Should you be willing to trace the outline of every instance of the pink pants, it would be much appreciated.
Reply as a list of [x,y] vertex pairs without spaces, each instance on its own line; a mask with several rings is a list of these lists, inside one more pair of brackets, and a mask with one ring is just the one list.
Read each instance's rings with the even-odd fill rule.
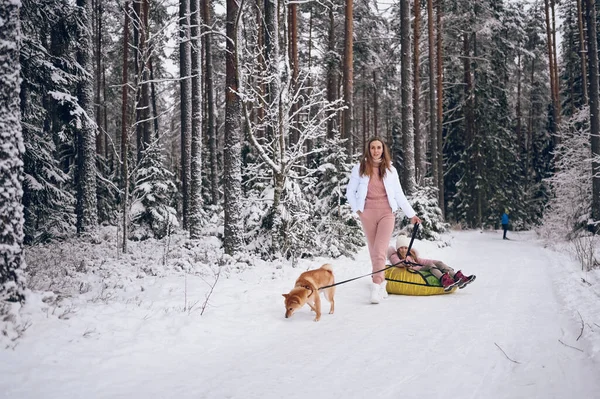
[[[372,271],[375,272],[385,268],[387,254],[386,252],[394,229],[395,219],[394,215],[389,207],[388,208],[376,209],[370,208],[366,209],[359,215],[364,233],[365,233],[372,265]],[[384,273],[372,274],[372,279],[374,283],[379,284],[385,280]]]

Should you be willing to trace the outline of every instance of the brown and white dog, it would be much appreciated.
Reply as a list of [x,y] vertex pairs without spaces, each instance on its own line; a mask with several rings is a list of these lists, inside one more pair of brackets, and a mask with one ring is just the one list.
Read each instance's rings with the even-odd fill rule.
[[[319,288],[334,284],[334,276],[331,264],[324,264],[319,269],[311,270],[302,273],[296,281],[293,289],[287,294],[281,294],[285,297],[286,318],[291,317],[295,311],[300,309],[306,302],[316,314],[314,321],[319,321],[321,316],[321,301]],[[334,314],[334,301],[335,287],[330,287],[323,290],[325,296],[330,303],[330,309],[329,314]]]

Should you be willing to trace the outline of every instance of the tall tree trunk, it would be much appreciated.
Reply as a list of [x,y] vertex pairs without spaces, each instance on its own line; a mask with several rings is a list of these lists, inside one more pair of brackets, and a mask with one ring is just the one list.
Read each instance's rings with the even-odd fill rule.
[[354,106],[353,99],[353,0],[346,0],[345,15],[345,31],[344,38],[345,42],[344,49],[343,87],[345,105],[346,107],[343,111],[342,134],[342,138],[347,140],[347,149],[349,158],[352,154],[353,110]]
[[152,108],[151,106],[152,112],[152,116],[154,128],[154,136],[157,142],[160,136],[159,131],[159,122],[157,102],[157,98],[156,94],[154,70],[152,61],[153,57],[150,56],[148,63],[150,75],[150,79],[151,85],[150,83],[151,96]]
[[205,28],[203,29],[205,62],[205,85],[207,106],[207,113],[206,130],[208,138],[210,162],[210,181],[211,203],[215,206],[219,200],[218,172],[217,147],[216,108],[214,87],[213,78],[213,67],[212,46],[211,23],[210,0],[203,0],[203,15]]
[[[378,120],[379,106],[378,99],[379,93],[377,89],[378,85],[377,74],[374,69],[372,73],[373,85],[373,129],[374,135],[380,135],[379,131]],[[383,133],[380,137],[384,137]]]
[[237,94],[239,87],[237,56],[238,48],[238,28],[237,21],[240,10],[237,0],[226,0],[226,34],[227,38],[225,59],[226,67],[225,129],[224,152],[223,151],[224,167],[223,185],[224,195],[224,234],[223,243],[225,254],[233,255],[242,249],[243,241],[243,227],[241,213],[241,200],[242,196],[241,181],[241,150],[243,141],[241,125],[241,107],[240,100]]
[[[600,221],[600,163],[598,160],[600,156],[600,107],[599,86],[598,73],[599,73],[597,24],[595,3],[594,0],[586,0],[586,12],[588,32],[588,52],[589,72],[590,76],[589,83],[590,134],[591,138],[592,162],[592,208],[591,210],[593,223]],[[594,226],[594,231],[599,231],[598,226]]]
[[96,123],[99,128],[99,132],[96,137],[96,152],[99,156],[104,157],[106,149],[106,131],[101,128],[103,125],[103,99],[102,95],[103,91],[103,82],[102,78],[103,66],[102,62],[103,58],[102,54],[103,50],[102,43],[102,31],[103,9],[103,5],[101,1],[98,1],[94,8],[95,22],[95,54],[94,54],[96,63],[94,72],[95,84],[95,109]]
[[23,241],[24,237],[23,228],[24,223],[22,199],[23,165],[24,146],[22,136],[20,104],[20,65],[19,61],[21,32],[19,16],[20,2],[9,0],[0,0],[0,20],[2,24],[0,31],[0,86],[0,153],[0,186],[2,190],[0,197],[0,223],[2,227],[0,231],[0,306],[3,301],[25,301],[25,283],[24,278],[25,260],[23,252]]
[[[335,50],[335,22],[333,8],[331,4],[328,8],[329,20],[328,31],[327,66],[327,101],[331,102],[335,101],[337,93],[337,80],[336,78],[337,74],[336,61],[333,55]],[[334,132],[335,118],[329,118],[327,124],[327,138],[331,140],[334,136]]]
[[[308,52],[307,56],[308,66],[308,71],[312,70],[312,54],[313,42],[312,44],[313,36],[313,17],[314,9],[315,5],[311,3],[310,6],[309,22],[308,41]],[[309,154],[306,158],[306,163],[307,167],[312,168],[316,166],[314,161],[315,157],[312,153],[315,143],[312,139],[306,139],[306,152]],[[313,87],[312,74],[309,74],[307,81],[309,96],[312,95]],[[311,105],[309,118],[314,117],[315,107]]]
[[[264,99],[266,91],[264,79],[260,79],[258,86],[258,91],[260,96],[259,100],[258,108],[255,112],[256,124],[260,126],[257,130],[257,135],[263,138],[266,134],[265,130],[262,126],[265,116],[265,110],[267,106]],[[256,0],[255,4],[256,6],[256,23],[258,27],[257,38],[257,49],[265,49],[264,18],[264,0]],[[261,77],[266,72],[266,63],[264,51],[257,51],[257,57],[258,73]]]
[[134,68],[134,81],[135,89],[133,93],[135,96],[135,121],[133,125],[135,127],[136,137],[136,145],[137,163],[140,164],[143,156],[142,154],[143,148],[143,126],[138,122],[143,119],[141,113],[142,109],[141,104],[142,90],[140,90],[140,82],[143,81],[142,72],[140,69],[140,58],[141,54],[140,49],[140,29],[142,24],[141,9],[142,0],[133,0],[133,11],[131,15],[132,19],[131,29],[132,29]]
[[202,90],[201,79],[202,75],[201,60],[202,41],[200,34],[201,14],[200,4],[200,0],[190,0],[191,62],[192,119],[191,142],[191,181],[190,194],[189,225],[190,237],[196,239],[200,237],[201,223],[202,199],[202,164],[201,160],[202,146]]
[[431,139],[431,158],[433,181],[434,186],[439,189],[440,185],[438,169],[439,164],[438,159],[440,143],[438,143],[437,130],[437,124],[436,119],[437,115],[436,106],[436,98],[435,89],[436,85],[435,80],[435,46],[434,25],[433,4],[433,0],[427,0],[428,14],[428,33],[429,65],[429,98],[430,118],[428,126],[429,126],[429,135]]
[[[465,109],[464,113],[465,123],[465,137],[466,139],[465,148],[468,148],[473,145],[474,139],[475,122],[474,119],[474,93],[473,80],[471,68],[470,43],[469,38],[470,33],[466,31],[463,35],[463,55],[462,53],[464,72],[464,93],[465,103],[464,107]],[[473,226],[475,214],[473,214],[468,219],[471,225]],[[471,164],[466,167],[471,171],[475,163],[470,159]]]
[[[288,35],[288,40],[289,44],[288,49],[288,55],[290,62],[290,67],[292,71],[292,90],[295,92],[297,88],[299,72],[298,41],[297,3],[292,3],[288,5],[288,24],[289,28]],[[290,135],[290,144],[296,143],[299,139],[298,129],[294,129],[294,133]],[[291,112],[296,113],[300,104],[296,103],[292,107]],[[299,128],[299,121],[297,117],[292,122]]]
[[577,4],[577,13],[578,27],[580,46],[580,60],[582,81],[583,95],[583,105],[588,105],[588,94],[587,71],[586,48],[585,43],[584,30],[583,15],[582,4],[582,0],[576,0]]
[[[533,125],[534,111],[532,106],[529,107],[528,123],[527,128],[526,149],[527,158],[526,163],[527,169],[526,173],[529,181],[533,180],[533,176],[530,174],[532,157],[531,153],[533,137]],[[531,105],[534,101],[533,92],[535,72],[535,57],[532,57],[531,64],[530,84],[531,90],[530,88],[529,99]]]
[[[553,51],[554,47],[552,40],[552,27],[550,21],[550,13],[549,0],[544,0],[545,8],[546,33],[547,41],[548,58],[550,79],[551,90],[552,106],[552,124],[551,129],[552,133],[556,133],[557,129],[558,119],[558,107],[556,103],[556,99],[555,94],[556,90],[555,87],[556,79],[554,75],[555,72]],[[553,136],[553,140],[556,145],[557,141],[556,136]]]
[[551,0],[551,13],[552,35],[552,43],[553,49],[552,53],[553,57],[554,77],[555,81],[554,86],[555,93],[554,94],[557,110],[557,124],[561,124],[562,112],[562,106],[560,98],[560,91],[559,74],[557,58],[556,30],[555,13],[555,0]]
[[267,100],[267,136],[269,140],[275,140],[276,151],[281,155],[284,148],[281,141],[282,137],[278,135],[278,118],[280,113],[279,104],[280,93],[281,89],[279,71],[279,58],[280,54],[279,37],[278,8],[278,0],[264,0],[264,20],[265,58],[267,65],[267,73],[269,77],[266,96]]
[[[81,115],[80,126],[76,131],[77,145],[76,181],[77,193],[77,201],[76,208],[78,233],[88,233],[96,230],[97,222],[96,170],[95,164],[96,160],[96,150],[95,145],[97,126],[92,121],[94,120],[93,83],[87,75],[80,77],[77,87],[77,94],[79,105],[88,116]],[[90,52],[92,48],[90,22],[89,18],[92,14],[90,0],[77,0],[79,19],[76,59],[82,71],[87,71],[92,69],[90,61]]]
[[413,40],[414,44],[413,71],[413,112],[414,134],[415,173],[415,177],[417,184],[421,185],[426,172],[425,145],[425,138],[421,131],[420,116],[420,92],[421,88],[420,79],[420,50],[419,46],[420,40],[420,24],[421,18],[420,1],[414,1],[414,36]]
[[521,100],[521,53],[519,52],[517,59],[517,89],[516,120],[517,124],[516,125],[516,132],[518,143],[518,147],[521,151],[524,147],[524,140],[521,119],[522,121]]
[[141,128],[142,146],[142,151],[147,150],[152,141],[150,117],[150,97],[149,50],[148,46],[149,28],[149,0],[142,0],[141,9],[140,44],[140,69],[142,78],[141,87],[140,104],[137,106],[141,109],[139,113],[141,120],[136,121]]
[[401,96],[402,104],[401,108],[402,138],[402,146],[404,158],[402,167],[403,185],[405,193],[412,194],[415,188],[415,167],[414,144],[414,136],[412,120],[412,92],[411,69],[411,48],[410,25],[410,4],[409,0],[400,0],[401,26]]
[[179,16],[180,44],[180,80],[181,136],[181,170],[182,192],[182,213],[183,229],[189,229],[189,223],[190,190],[191,170],[191,136],[192,124],[191,83],[190,79],[191,73],[191,46],[189,34],[189,28],[190,24],[189,15],[190,9],[189,4],[189,0],[180,0]]
[[443,69],[442,54],[443,50],[442,41],[442,4],[443,0],[437,0],[436,7],[436,20],[437,42],[436,40],[437,50],[436,54],[437,58],[437,109],[437,139],[438,161],[438,202],[444,218],[446,213],[445,208],[444,164],[443,157]]
[[124,22],[123,45],[122,85],[121,145],[121,177],[123,197],[122,200],[123,211],[122,230],[122,250],[125,254],[127,251],[129,206],[128,208],[129,194],[128,161],[128,147],[129,141],[128,136],[129,122],[127,117],[128,103],[128,70],[129,34],[130,0],[126,0],[124,8]]

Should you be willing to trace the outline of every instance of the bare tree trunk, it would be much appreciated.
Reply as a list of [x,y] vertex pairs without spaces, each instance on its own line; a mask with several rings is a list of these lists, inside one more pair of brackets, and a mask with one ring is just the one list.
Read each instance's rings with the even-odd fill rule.
[[464,78],[465,111],[465,134],[467,141],[465,144],[466,147],[470,146],[473,142],[474,130],[474,114],[473,95],[473,83],[471,67],[470,47],[469,38],[469,33],[467,32],[463,34],[463,56]]
[[443,69],[442,54],[443,50],[442,41],[442,5],[443,0],[437,0],[436,7],[437,53],[437,118],[437,140],[438,162],[438,204],[442,212],[442,216],[445,217],[445,196],[444,173],[443,148]]
[[401,108],[402,138],[402,146],[404,158],[402,167],[403,185],[405,193],[412,194],[415,188],[415,168],[414,145],[414,137],[412,115],[412,93],[411,70],[411,48],[410,25],[410,5],[409,0],[400,0],[401,26],[401,92],[402,104]]
[[[600,221],[600,163],[598,160],[600,156],[600,107],[599,84],[598,76],[599,70],[597,35],[597,24],[595,3],[594,0],[586,0],[586,12],[588,32],[588,53],[589,71],[590,77],[589,82],[590,86],[589,91],[590,127],[592,158],[592,205],[591,210],[593,223]],[[594,231],[598,231],[598,226],[594,225]]]
[[[551,90],[552,104],[552,120],[553,118],[551,129],[552,133],[556,133],[557,129],[558,121],[558,107],[556,103],[556,99],[555,95],[556,91],[555,87],[556,79],[554,75],[556,70],[554,66],[554,59],[553,52],[554,46],[552,42],[552,29],[550,21],[550,15],[549,0],[544,0],[545,8],[546,31],[548,56],[550,79]],[[553,136],[553,140],[556,145],[557,140],[556,136]]]
[[[96,228],[98,220],[97,211],[96,178],[96,148],[95,143],[97,131],[97,127],[94,122],[93,85],[93,81],[82,77],[77,85],[77,96],[80,107],[86,112],[87,118],[81,115],[81,124],[76,130],[77,150],[76,176],[77,198],[76,210],[77,216],[77,233],[86,233],[93,232]],[[78,45],[76,53],[77,62],[83,70],[91,70],[90,53],[92,46],[89,18],[92,14],[90,0],[76,0],[80,11],[80,24],[78,28]]]
[[[269,76],[269,82],[267,85],[267,91],[266,95],[267,101],[267,136],[269,140],[274,140],[277,136],[277,122],[280,90],[279,73],[279,64],[278,66],[280,51],[279,41],[278,6],[278,0],[265,0],[264,5],[264,25],[265,53],[264,57],[267,65],[267,72]],[[279,146],[279,151],[284,150],[279,141],[275,143]]]
[[201,79],[202,75],[201,60],[202,41],[200,34],[201,14],[200,4],[200,0],[190,0],[190,23],[191,45],[191,95],[192,115],[190,172],[191,172],[190,198],[189,217],[189,229],[191,238],[196,239],[200,237],[201,221],[202,195],[202,162],[201,158],[202,148],[202,90]]
[[[527,166],[527,173],[528,179],[532,179],[529,173],[530,172],[531,162],[532,157],[531,154],[531,150],[533,138],[533,115],[534,117],[533,107],[530,106],[529,109],[526,144],[526,148],[527,160],[526,164]],[[533,103],[533,89],[535,69],[535,57],[532,57],[531,65],[530,84],[531,89],[530,90],[529,99],[530,103]]]
[[420,116],[420,93],[421,89],[420,78],[420,50],[419,46],[420,40],[420,24],[421,18],[420,1],[414,1],[414,36],[413,40],[414,44],[413,71],[413,112],[414,134],[415,174],[417,184],[421,184],[426,173],[425,150],[424,141],[424,136],[421,131]]
[[123,208],[122,235],[122,249],[125,254],[127,252],[128,234],[128,208],[129,195],[128,162],[128,120],[127,116],[128,100],[128,81],[129,31],[130,1],[126,0],[124,8],[124,22],[123,45],[122,87],[121,143],[121,161],[122,165],[121,172],[122,189],[123,195],[122,204]]
[[96,86],[95,87],[95,109],[96,123],[99,128],[99,131],[96,137],[96,153],[104,158],[106,150],[106,131],[101,128],[103,125],[103,99],[102,95],[103,91],[103,85],[102,76],[103,66],[102,62],[103,58],[102,53],[103,49],[102,44],[102,30],[103,10],[102,1],[97,1],[93,8],[95,17],[95,60],[96,62],[94,74]]
[[[328,38],[327,73],[327,99],[329,103],[335,101],[337,93],[336,66],[335,58],[333,56],[335,49],[335,21],[334,17],[333,6],[328,6],[329,17]],[[327,124],[327,138],[331,140],[334,136],[334,130],[335,118],[329,118]]]
[[[288,7],[289,10],[288,21],[289,30],[288,35],[288,43],[289,41],[288,51],[290,63],[290,67],[292,71],[292,89],[294,92],[297,87],[299,72],[298,41],[297,3],[291,3]],[[296,128],[293,134],[290,134],[290,144],[298,142],[299,136]],[[291,112],[294,113],[297,111],[299,104],[295,103],[292,107]],[[295,123],[296,127],[300,126],[297,118],[291,123]]]
[[180,0],[179,16],[180,42],[180,80],[181,124],[181,170],[182,192],[182,211],[183,229],[189,229],[189,219],[191,167],[191,132],[192,128],[191,91],[191,84],[190,80],[191,72],[191,47],[189,33],[189,15],[190,9],[189,4],[189,0]]
[[353,99],[353,0],[346,0],[345,15],[345,30],[344,41],[345,39],[344,54],[343,83],[345,105],[347,108],[343,111],[342,134],[342,138],[347,139],[347,148],[349,158],[352,154],[353,110],[354,106]]
[[203,0],[203,16],[205,23],[204,37],[205,63],[205,76],[207,111],[207,120],[206,129],[209,143],[210,169],[211,173],[210,180],[211,202],[215,206],[219,200],[218,175],[217,146],[216,109],[213,76],[212,37],[210,33],[211,27],[211,16],[209,4],[209,0]]
[[156,91],[154,79],[154,71],[152,59],[153,57],[150,55],[148,62],[150,77],[150,89],[151,93],[150,95],[152,106],[152,115],[154,130],[154,136],[157,141],[160,137],[159,130],[159,121],[158,112]]
[[[312,70],[312,54],[313,42],[312,44],[313,36],[313,17],[314,9],[315,5],[311,3],[310,8],[309,24],[308,41],[308,53],[307,57],[308,65],[308,71]],[[311,138],[306,141],[306,152],[309,154],[306,159],[306,165],[311,169],[314,165],[314,161],[315,157],[312,153],[315,143]],[[308,76],[309,97],[313,91],[313,87],[312,74]],[[314,114],[314,107],[311,107],[310,114],[311,118]]]
[[241,151],[243,140],[241,129],[241,105],[237,92],[239,88],[238,67],[236,58],[238,50],[238,32],[237,19],[240,12],[239,3],[235,0],[226,0],[226,34],[227,38],[225,59],[226,65],[225,131],[224,150],[223,156],[224,162],[223,188],[224,192],[224,233],[223,244],[225,253],[233,255],[242,249],[243,240],[242,235],[243,231],[242,218],[240,214],[242,193],[241,184]]
[[583,97],[583,105],[588,105],[588,94],[587,71],[586,48],[585,43],[584,30],[583,15],[582,4],[582,0],[576,0],[577,4],[577,12],[578,26],[580,45],[580,59],[582,79]]
[[147,150],[152,140],[150,117],[150,91],[149,54],[148,42],[149,32],[149,0],[142,0],[141,11],[140,49],[140,70],[142,75],[141,90],[141,105],[139,103],[141,120],[137,121],[141,128],[142,138],[142,150]]
[[517,141],[518,139],[519,149],[524,149],[524,140],[523,136],[521,118],[522,120],[521,101],[521,53],[519,52],[517,59],[517,93],[516,116],[517,121],[516,127]]
[[555,10],[555,0],[551,0],[552,28],[552,43],[553,49],[552,53],[553,57],[554,77],[555,81],[554,86],[555,91],[554,95],[556,103],[557,109],[557,124],[561,124],[562,114],[562,106],[560,98],[560,90],[559,75],[557,57],[556,33]]
[[428,128],[429,126],[429,134],[431,141],[431,163],[432,167],[433,183],[435,187],[439,188],[438,159],[439,147],[438,149],[437,130],[437,125],[436,120],[437,114],[436,110],[435,79],[435,55],[434,51],[435,47],[434,24],[433,7],[433,0],[427,0],[428,14],[428,28],[429,70],[429,104],[430,114]]
[[[377,76],[375,69],[372,73],[373,81],[373,129],[374,135],[380,135],[379,130],[378,122],[379,106],[378,99],[379,93],[377,89],[378,85]],[[381,135],[382,137],[386,135]]]

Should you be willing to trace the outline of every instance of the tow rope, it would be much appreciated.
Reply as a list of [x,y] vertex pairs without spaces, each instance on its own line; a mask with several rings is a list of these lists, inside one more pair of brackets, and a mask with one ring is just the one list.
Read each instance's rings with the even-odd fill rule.
[[[350,282],[355,280],[383,272],[394,267],[418,266],[422,266],[420,264],[408,261],[405,259],[393,265],[387,266],[386,268],[367,274],[356,277],[339,282],[326,286],[319,288],[319,290],[327,289],[332,287]],[[416,236],[419,225],[419,223],[415,223],[411,239],[408,247],[407,254],[409,254],[414,240]]]

